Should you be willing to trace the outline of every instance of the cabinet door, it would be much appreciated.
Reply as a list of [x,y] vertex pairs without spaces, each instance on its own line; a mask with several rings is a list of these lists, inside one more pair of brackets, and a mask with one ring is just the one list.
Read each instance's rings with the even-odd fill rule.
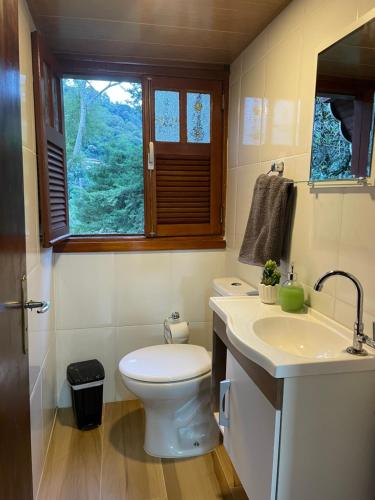
[[276,496],[276,490],[279,444],[280,420],[281,412],[275,409],[230,353],[227,350],[227,363],[226,376],[230,383],[230,387],[226,399],[226,413],[229,418],[228,425],[224,430],[224,445],[231,459],[246,492],[251,500],[274,500]]

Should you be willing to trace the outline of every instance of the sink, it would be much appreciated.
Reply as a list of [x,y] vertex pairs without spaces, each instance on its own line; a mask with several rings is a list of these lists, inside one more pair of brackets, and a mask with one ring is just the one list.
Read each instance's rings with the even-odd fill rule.
[[311,321],[294,317],[276,316],[262,318],[253,322],[253,331],[262,341],[282,351],[299,356],[320,359],[325,359],[336,358],[346,349],[348,342],[339,336],[329,328],[321,324]]
[[359,371],[375,370],[375,360],[374,351],[370,350],[367,357],[354,356],[346,352],[346,348],[352,343],[353,331],[310,308],[298,314],[288,313],[282,311],[279,305],[267,305],[260,302],[259,297],[242,297],[210,297],[210,307],[225,324],[228,339],[238,351],[246,357],[268,371],[273,377],[282,378],[333,373],[345,373]]

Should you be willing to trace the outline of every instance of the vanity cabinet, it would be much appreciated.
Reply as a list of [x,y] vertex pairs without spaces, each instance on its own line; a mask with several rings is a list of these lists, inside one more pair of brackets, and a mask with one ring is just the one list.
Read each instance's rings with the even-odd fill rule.
[[212,383],[213,410],[222,414],[223,443],[250,500],[375,500],[375,371],[310,375],[277,379],[240,353],[227,337],[225,324],[216,313],[214,319]]
[[278,458],[280,423],[281,411],[275,409],[229,351],[227,350],[226,379],[229,383],[225,402],[228,419],[228,426],[224,428],[224,445],[241,480],[245,491],[252,493],[250,498],[259,499],[275,499]]

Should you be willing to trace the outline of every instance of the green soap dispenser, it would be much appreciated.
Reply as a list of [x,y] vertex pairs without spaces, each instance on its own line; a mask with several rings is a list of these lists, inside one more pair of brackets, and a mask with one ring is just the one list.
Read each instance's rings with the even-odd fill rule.
[[288,278],[282,285],[279,290],[279,300],[282,310],[286,312],[299,312],[304,306],[304,292],[303,288],[301,284],[297,282],[297,276],[294,272],[294,265],[292,264],[289,272],[288,273]]

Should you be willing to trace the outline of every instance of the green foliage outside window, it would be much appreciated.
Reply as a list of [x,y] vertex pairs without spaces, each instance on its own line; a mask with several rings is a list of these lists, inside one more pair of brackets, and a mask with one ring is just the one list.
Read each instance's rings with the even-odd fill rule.
[[141,84],[125,82],[104,82],[66,79],[63,83],[69,201],[70,229],[71,234],[142,234],[144,230],[143,142],[142,135],[142,97]]

